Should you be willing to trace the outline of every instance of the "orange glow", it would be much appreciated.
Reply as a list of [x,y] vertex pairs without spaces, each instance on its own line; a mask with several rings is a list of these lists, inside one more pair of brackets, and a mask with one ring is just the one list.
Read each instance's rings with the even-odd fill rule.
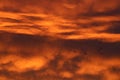
[[119,76],[120,74],[120,28],[120,0],[51,0],[0,0],[0,80],[40,80],[38,79],[45,80],[102,80],[120,80]]

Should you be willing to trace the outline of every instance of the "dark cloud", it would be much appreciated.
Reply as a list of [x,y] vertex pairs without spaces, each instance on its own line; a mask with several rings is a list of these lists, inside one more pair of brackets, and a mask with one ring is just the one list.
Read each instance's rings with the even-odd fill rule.
[[[1,32],[0,35],[1,36],[0,39],[1,46],[2,46],[4,47],[0,50],[4,51],[2,52],[6,52],[10,53],[9,48],[12,48],[18,50],[18,53],[16,52],[14,52],[18,54],[20,53],[22,55],[27,55],[25,56],[29,55],[27,56],[32,55],[34,55],[35,51],[34,53],[34,50],[39,50],[37,51],[44,49],[43,47],[47,47],[44,45],[49,45],[47,44],[51,45],[55,45],[52,43],[50,43],[49,39],[48,41],[49,37],[45,36],[47,37],[43,36],[40,36],[42,37],[38,36],[26,35],[22,34],[18,34],[3,32]],[[3,54],[5,53],[0,53]],[[38,52],[37,54],[39,54]],[[6,49],[8,50],[5,50]],[[33,51],[30,51],[31,50]]]
[[79,33],[72,31],[74,32],[67,32],[61,33],[58,35],[66,36],[71,35],[75,35],[79,34]]
[[98,12],[92,11],[90,9],[90,13],[83,14],[86,16],[90,16],[88,17],[93,16],[112,16],[110,15],[115,16],[119,16],[120,12],[120,10],[119,5],[118,7],[113,9],[109,11]]
[[19,9],[15,9],[11,7],[3,7],[5,8],[1,8],[0,11],[4,11],[7,12],[5,11],[10,12],[20,12],[20,10]]
[[120,67],[114,66],[109,69],[110,71],[111,72],[118,75],[120,74]]
[[[77,15],[80,14],[87,14],[87,15],[91,14],[95,14],[99,15],[100,14],[104,15],[104,14],[106,15],[110,13],[111,14],[115,14],[119,12],[119,5],[118,7],[119,0],[115,0],[114,2],[113,0],[107,1],[109,0],[105,1],[100,1],[102,0],[94,1],[95,0],[91,1],[79,0],[74,1],[72,0],[68,1],[64,0],[59,1],[55,0],[51,2],[50,0],[45,1],[41,0],[37,1],[39,0],[30,0],[32,1],[26,0],[27,1],[21,0],[16,0],[18,1],[12,0],[11,1],[5,0],[6,1],[1,0],[1,4],[2,4],[0,9],[2,10],[0,11],[15,12],[32,12],[30,13],[38,12],[42,12],[56,14],[61,16],[61,15],[68,18],[73,17],[71,18],[78,17]],[[13,4],[15,5],[12,5]],[[106,5],[107,4],[109,5]],[[55,6],[57,7],[54,7]],[[67,17],[68,16],[70,17]]]
[[17,23],[23,23],[24,21],[17,19],[19,20],[10,18],[4,18],[0,17],[0,21],[2,22],[6,22]]
[[110,57],[118,57],[119,59],[120,55],[119,56],[120,48],[120,43],[119,42],[115,42],[111,43],[112,42],[108,43],[110,42],[102,42],[98,40],[67,40],[63,43],[65,50],[66,48],[71,50],[74,49],[72,50],[76,49],[79,50],[83,52],[83,54],[94,55],[92,54],[97,55],[99,55],[107,58]]
[[82,80],[103,80],[102,76],[103,77],[102,75],[95,75],[85,74],[80,77],[84,79]]
[[116,24],[114,24],[107,29],[106,32],[114,34],[120,34],[120,24],[118,23]]
[[26,18],[28,20],[37,21],[35,20],[39,21],[44,20],[44,18],[36,16],[23,16],[23,18]]

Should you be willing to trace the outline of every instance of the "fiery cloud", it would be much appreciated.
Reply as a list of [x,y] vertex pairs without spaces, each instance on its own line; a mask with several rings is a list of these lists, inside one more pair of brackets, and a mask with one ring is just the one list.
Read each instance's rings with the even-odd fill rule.
[[119,0],[63,0],[57,1],[59,0],[45,0],[47,1],[41,0],[0,0],[0,80],[120,80],[120,49],[120,9]]

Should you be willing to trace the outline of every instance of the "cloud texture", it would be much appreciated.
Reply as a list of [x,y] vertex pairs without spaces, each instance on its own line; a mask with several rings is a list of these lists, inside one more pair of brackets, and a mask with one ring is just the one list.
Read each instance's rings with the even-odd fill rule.
[[63,0],[57,1],[59,0],[0,0],[0,80],[120,80],[120,34],[120,9],[119,0]]

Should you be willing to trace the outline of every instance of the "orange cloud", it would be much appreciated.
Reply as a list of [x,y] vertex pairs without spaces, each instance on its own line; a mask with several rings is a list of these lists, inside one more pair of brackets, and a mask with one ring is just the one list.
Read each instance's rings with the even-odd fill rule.
[[[30,69],[37,70],[44,66],[46,63],[46,59],[42,58],[44,57],[40,57],[36,58],[38,57],[26,58],[22,58],[15,56],[9,55],[11,56],[7,56],[5,57],[0,59],[0,64],[5,64],[3,67],[4,68],[8,70],[9,71],[22,72],[30,70]],[[2,70],[2,66],[1,68]]]
[[119,54],[120,52],[120,30],[119,26],[120,21],[119,16],[120,10],[119,5],[120,1],[118,0],[78,0],[53,0],[52,2],[49,0],[43,1],[45,0],[9,0],[0,0],[0,80],[40,80],[38,79],[45,80],[54,80],[58,79],[63,80],[103,80],[119,80],[120,68],[119,60],[120,56]]

